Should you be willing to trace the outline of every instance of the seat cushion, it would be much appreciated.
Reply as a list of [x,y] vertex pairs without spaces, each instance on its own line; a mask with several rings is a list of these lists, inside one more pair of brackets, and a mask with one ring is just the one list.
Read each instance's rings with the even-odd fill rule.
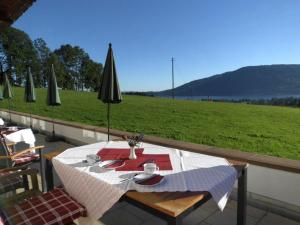
[[39,154],[31,153],[26,153],[28,154],[24,154],[13,159],[13,160],[16,165],[32,161],[39,159]]
[[[17,224],[20,225],[41,225],[45,224],[50,225],[59,225],[68,224],[78,218],[82,216],[86,216],[87,214],[85,207],[84,207],[74,200],[61,188],[57,188],[51,191],[24,201],[23,202],[2,210],[2,224],[7,225]],[[0,224],[1,225],[1,219]]]
[[[13,177],[5,179],[0,181],[0,194],[7,193],[5,192],[13,191],[19,188],[23,187],[23,178],[20,176],[16,177]],[[2,177],[6,176],[4,175],[8,175],[14,172],[12,171],[8,172],[1,172],[0,175]]]

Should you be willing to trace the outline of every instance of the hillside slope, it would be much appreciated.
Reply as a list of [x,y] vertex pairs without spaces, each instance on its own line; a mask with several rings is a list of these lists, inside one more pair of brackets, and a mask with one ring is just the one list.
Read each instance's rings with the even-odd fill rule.
[[[234,71],[221,74],[202,79],[196,80],[185,84],[176,88],[175,91],[175,95],[180,96],[261,96],[266,95],[270,96],[283,95],[300,95],[300,65],[293,64],[295,65],[272,65],[254,66],[244,67]],[[166,90],[164,91],[153,93],[156,95],[163,96],[167,96],[172,94],[171,90]]]

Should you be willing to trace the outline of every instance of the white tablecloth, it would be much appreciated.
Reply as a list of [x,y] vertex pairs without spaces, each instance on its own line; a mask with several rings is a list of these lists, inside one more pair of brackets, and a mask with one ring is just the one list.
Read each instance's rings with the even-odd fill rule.
[[7,141],[16,143],[21,142],[25,142],[25,143],[30,145],[30,147],[34,147],[35,146],[35,142],[36,140],[34,135],[31,129],[27,128],[29,129],[22,129],[20,130],[7,135],[5,135],[5,137]]
[[165,180],[160,184],[152,187],[148,187],[137,185],[131,181],[121,182],[124,178],[132,176],[135,172],[131,171],[116,171],[112,170],[104,171],[96,165],[92,166],[88,166],[82,162],[86,157],[87,154],[95,154],[101,149],[105,147],[116,148],[128,148],[127,142],[101,142],[97,143],[68,149],[53,159],[53,165],[68,193],[87,208],[88,216],[95,219],[99,218],[118,201],[121,196],[129,190],[136,190],[140,192],[164,192],[187,191],[206,191],[210,192],[214,200],[222,211],[225,206],[237,176],[236,170],[230,165],[226,159],[200,154],[183,151],[144,143],[143,146],[145,154],[169,154],[172,164],[173,170],[163,171],[158,172],[165,176]]

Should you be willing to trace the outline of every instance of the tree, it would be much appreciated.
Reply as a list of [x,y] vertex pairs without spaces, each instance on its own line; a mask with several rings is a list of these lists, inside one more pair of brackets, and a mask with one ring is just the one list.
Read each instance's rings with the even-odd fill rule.
[[83,61],[82,67],[81,74],[84,79],[83,81],[85,89],[96,91],[99,89],[100,85],[100,78],[103,69],[102,64],[98,63],[95,62],[88,58],[85,58]]
[[56,74],[57,84],[60,88],[67,89],[73,89],[73,83],[70,76],[69,75],[65,69],[65,68],[64,64],[60,61],[58,56],[54,53],[50,53],[49,56],[49,57],[46,62],[46,67],[45,65],[46,70],[45,71],[46,77],[48,77],[52,71],[51,70],[51,66],[53,63],[54,67],[55,73]]
[[[26,72],[26,66],[29,65],[34,75],[36,75],[40,70],[40,64],[38,60],[36,51],[31,40],[28,35],[24,32],[15,28],[9,27],[3,31],[0,35],[0,42],[1,40],[0,49],[1,55],[0,59],[2,65],[8,73],[10,79],[17,85],[22,85],[24,81]],[[36,78],[36,76],[33,77]]]
[[93,90],[97,89],[97,85],[99,88],[99,81],[100,75],[102,71],[102,64],[97,63],[91,60],[88,54],[81,48],[77,46],[73,46],[66,44],[68,45],[62,45],[58,50],[57,48],[54,52],[59,58],[65,68],[66,73],[71,80],[73,84],[75,89],[78,90],[92,89]]
[[87,55],[84,51],[84,50],[77,46],[74,47],[68,44],[67,45],[63,45],[58,49],[53,52],[59,57],[60,61],[64,64],[66,72],[71,78],[73,83],[76,90],[83,89],[83,87],[82,78],[80,73],[82,65],[82,62],[85,57],[87,57]]
[[40,63],[41,67],[40,73],[38,74],[39,86],[44,87],[46,87],[47,81],[47,67],[49,63],[48,62],[50,59],[51,50],[48,47],[46,43],[42,38],[37,38],[39,39],[34,40],[33,44],[37,53],[37,56]]
[[53,52],[50,49],[42,38],[38,38],[33,42],[26,33],[18,29],[9,27],[0,34],[0,84],[2,79],[1,73],[6,72],[13,85],[23,85],[24,83],[26,71],[26,67],[30,65],[36,87],[47,87],[47,78],[51,70],[51,66],[53,63],[55,70],[58,84],[62,89],[83,90],[97,90],[99,87],[99,82],[102,71],[102,64],[93,61],[85,51],[78,46],[72,46],[68,44],[62,45]]

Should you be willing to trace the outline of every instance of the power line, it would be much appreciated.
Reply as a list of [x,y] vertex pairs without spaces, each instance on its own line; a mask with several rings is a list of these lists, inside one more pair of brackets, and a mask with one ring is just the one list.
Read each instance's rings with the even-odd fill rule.
[[174,59],[172,56],[171,60],[172,64],[172,98],[174,99],[175,98],[174,87]]

